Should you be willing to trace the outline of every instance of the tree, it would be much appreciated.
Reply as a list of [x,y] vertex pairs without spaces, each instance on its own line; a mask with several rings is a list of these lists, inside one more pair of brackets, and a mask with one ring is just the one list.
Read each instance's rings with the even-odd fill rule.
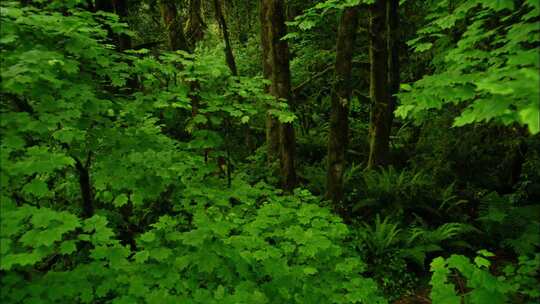
[[[265,77],[271,80],[270,89],[270,94],[276,98],[286,100],[291,108],[293,108],[290,79],[288,42],[281,40],[286,34],[285,15],[284,0],[262,0],[261,7],[261,38],[263,50],[263,68]],[[295,136],[293,124],[289,122],[285,123],[278,122],[275,118],[269,117],[267,121],[267,143],[269,150],[269,159],[273,159],[276,153],[279,152],[280,166],[280,172],[283,189],[290,191],[296,186],[295,157]],[[278,149],[276,152],[276,145]]]
[[173,51],[180,50],[188,51],[189,50],[187,42],[182,25],[181,19],[178,12],[175,2],[172,0],[160,0],[159,4],[161,14],[166,30],[169,48]]
[[[190,53],[192,50],[189,45],[184,32],[181,19],[178,14],[178,10],[173,0],[160,0],[160,9],[163,21],[166,28],[169,46],[170,50],[173,51],[182,50]],[[191,93],[190,94],[192,112],[192,116],[198,115],[199,107],[199,96],[195,93],[200,87],[198,81],[190,81],[189,84]]]
[[398,28],[399,24],[399,0],[389,0],[387,3],[386,15],[387,23],[387,39],[388,61],[388,86],[390,94],[389,101],[390,99],[389,108],[387,114],[387,124],[390,132],[394,116],[394,112],[397,104],[397,98],[396,94],[399,92],[400,82],[400,74],[399,49],[401,40]]
[[[271,46],[270,35],[267,23],[268,23],[267,18],[268,11],[270,10],[268,1],[261,0],[260,14],[261,32],[262,60],[263,76],[267,79],[271,80],[272,76],[272,68],[273,68],[270,50]],[[277,118],[269,114],[266,116],[266,135],[267,157],[269,164],[274,162],[279,156],[279,124]],[[269,86],[267,90],[271,90]]]
[[[120,17],[120,21],[125,22],[123,23],[127,22],[126,19],[128,15],[128,5],[127,0],[113,0],[113,5],[115,13]],[[120,34],[117,38],[117,42],[118,48],[121,51],[129,49],[132,47],[132,43],[131,38],[129,35],[124,34]]]
[[195,48],[197,42],[201,41],[204,37],[204,33],[206,26],[203,19],[201,11],[201,0],[189,0],[189,13],[187,21],[186,30],[186,37],[190,44],[192,50]]
[[228,28],[223,12],[220,0],[213,0],[216,19],[222,32],[225,47],[224,48],[225,55],[227,64],[233,76],[238,76],[238,72],[233,52],[231,47]]
[[530,134],[540,134],[540,92],[538,72],[540,65],[538,49],[538,18],[540,6],[537,0],[528,0],[517,6],[513,1],[459,1],[453,8],[441,2],[430,8],[442,17],[432,20],[418,31],[417,37],[408,42],[416,53],[433,53],[434,72],[409,85],[405,92],[400,93],[400,105],[396,111],[396,115],[420,120],[425,112],[432,109],[445,109],[456,105],[460,107],[452,125],[456,127],[476,123],[493,121],[504,125],[516,124],[527,127]]
[[349,105],[351,94],[351,79],[352,60],[358,23],[358,15],[359,11],[358,7],[346,8],[342,14],[339,27],[336,46],[335,73],[331,101],[330,128],[328,138],[328,149],[327,182],[326,197],[332,201],[335,207],[339,208],[338,205],[343,199],[343,175],[345,167],[345,154],[348,141],[348,131],[349,127],[348,123]]
[[[367,167],[372,168],[388,163],[389,141],[394,107],[389,82],[390,77],[395,81],[395,75],[397,64],[392,64],[390,59],[395,57],[388,54],[394,51],[388,49],[389,44],[395,50],[394,35],[390,35],[390,17],[395,18],[398,14],[391,12],[397,8],[397,1],[391,0],[379,0],[369,7],[369,38],[370,44],[369,48],[370,62],[370,90],[371,104],[372,108],[370,121],[369,140],[370,149]],[[390,64],[393,69],[391,75],[389,71]]]

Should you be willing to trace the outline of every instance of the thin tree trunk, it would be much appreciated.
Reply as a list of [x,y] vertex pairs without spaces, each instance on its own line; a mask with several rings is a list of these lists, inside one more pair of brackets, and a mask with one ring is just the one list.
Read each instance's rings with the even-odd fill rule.
[[[263,56],[266,56],[264,66],[266,70],[268,64],[271,66],[271,78],[270,93],[277,98],[287,100],[291,110],[295,108],[291,98],[291,91],[289,61],[289,51],[287,42],[280,39],[287,34],[286,33],[284,0],[262,0],[262,40],[267,43],[263,45],[263,49],[267,47],[267,51],[263,51]],[[297,181],[295,169],[295,137],[294,128],[291,123],[281,123],[277,122],[277,127],[279,131],[278,135],[279,141],[280,175],[281,175],[282,188],[287,191],[291,191],[296,185]],[[268,127],[275,127],[271,125]]]
[[341,204],[343,197],[343,175],[345,167],[345,155],[348,142],[348,126],[349,104],[352,89],[351,84],[351,80],[352,60],[358,23],[358,17],[359,11],[358,7],[352,7],[345,10],[341,17],[338,33],[336,47],[336,54],[334,84],[331,99],[330,127],[328,141],[327,191],[325,196],[332,201],[336,210],[343,211]]
[[370,128],[370,150],[367,168],[372,168],[386,164],[388,160],[389,141],[390,131],[390,117],[392,108],[388,83],[388,63],[389,61],[387,39],[387,27],[386,12],[388,0],[378,0],[369,8],[369,26],[370,46],[369,50],[371,66],[370,69],[370,93],[372,106]]
[[75,167],[78,173],[79,177],[79,185],[81,193],[82,199],[82,207],[81,205],[82,212],[81,216],[84,218],[88,218],[94,215],[94,211],[93,194],[89,171],[90,169],[90,159],[91,155],[89,154],[86,162],[84,165],[79,159],[75,159]]
[[[215,16],[218,23],[222,32],[224,43],[224,50],[226,61],[232,76],[239,76],[234,56],[230,42],[230,38],[228,29],[225,17],[223,13],[223,9],[220,0],[213,0]],[[251,152],[253,148],[252,147],[251,134],[250,129],[247,123],[244,127],[244,135],[246,148]]]
[[224,48],[225,55],[227,64],[233,76],[238,76],[238,73],[235,60],[230,43],[229,34],[226,21],[223,12],[221,4],[219,0],[214,0],[214,6],[216,18],[218,22],[222,32],[225,47]]

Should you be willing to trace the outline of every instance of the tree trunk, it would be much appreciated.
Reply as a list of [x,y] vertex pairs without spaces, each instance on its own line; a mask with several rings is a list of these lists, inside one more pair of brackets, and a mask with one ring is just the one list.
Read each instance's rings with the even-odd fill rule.
[[[263,35],[262,33],[263,47],[263,56],[266,63],[262,66],[267,70],[267,64],[271,66],[270,80],[271,78],[270,93],[277,98],[287,100],[292,111],[294,107],[291,97],[291,91],[289,61],[289,51],[287,42],[280,39],[286,35],[285,14],[284,0],[262,0],[262,20],[261,24]],[[295,158],[295,137],[294,128],[291,123],[280,123],[274,120],[277,124],[279,143],[280,173],[281,176],[282,188],[287,191],[291,191],[296,185]],[[273,128],[273,125],[268,126]]]
[[[115,13],[120,17],[120,21],[126,23],[127,23],[128,9],[127,4],[127,0],[112,0]],[[131,49],[132,45],[131,37],[128,35],[122,34],[117,37],[117,45],[119,50],[122,51],[129,49]]]
[[95,5],[94,7],[96,11],[113,12],[113,5],[112,0],[97,0],[95,1]]
[[[272,64],[270,54],[270,40],[267,16],[269,9],[269,1],[261,0],[260,8],[261,37],[263,69],[263,74],[264,78],[271,80],[272,76]],[[268,114],[266,118],[266,135],[267,155],[267,159],[269,164],[273,163],[279,156],[279,125],[276,118]],[[270,90],[270,86],[266,89]]]
[[[173,51],[182,50],[187,52],[191,52],[184,33],[180,16],[178,14],[177,8],[174,0],[160,0],[160,7],[161,13],[167,32],[168,41],[170,50]],[[197,115],[199,107],[199,97],[196,93],[200,87],[199,83],[196,81],[192,81],[189,83],[191,92],[189,95],[191,100],[192,112],[192,116]]]
[[400,82],[400,69],[399,58],[400,36],[398,32],[399,18],[399,0],[388,0],[387,7],[387,32],[388,30],[387,48],[389,53],[388,64],[388,84],[391,96],[390,97],[389,122],[390,126],[394,117],[393,111],[394,112],[397,102],[397,97],[394,95],[399,92]]
[[190,0],[189,5],[189,17],[187,21],[186,36],[191,45],[191,49],[195,49],[196,43],[200,41],[204,38],[204,30],[206,26],[203,20],[201,10],[201,0]]
[[332,201],[336,210],[343,211],[341,204],[343,197],[343,175],[345,167],[345,155],[348,142],[348,127],[349,104],[352,89],[351,86],[351,80],[352,60],[358,23],[358,16],[359,12],[358,7],[352,7],[345,10],[341,17],[337,39],[334,83],[332,92],[331,101],[330,127],[328,141],[327,191],[325,196]]
[[391,118],[393,106],[391,104],[391,96],[388,83],[388,65],[389,61],[388,50],[387,20],[386,15],[387,5],[389,0],[379,0],[370,6],[369,28],[370,44],[369,50],[371,66],[370,69],[370,93],[372,106],[370,128],[370,150],[367,168],[372,168],[387,164],[388,160],[389,140],[391,124]]
[[180,50],[189,51],[189,50],[182,26],[182,23],[178,15],[177,8],[173,0],[161,0],[159,4],[161,13],[166,29],[169,47],[173,51]]
[[82,211],[81,218],[87,218],[92,217],[94,213],[94,209],[93,194],[89,171],[90,169],[90,153],[87,160],[85,165],[79,159],[75,159],[75,167],[78,173],[79,179],[79,185],[81,193],[82,199],[82,205],[81,207]]
[[233,76],[238,76],[238,73],[235,60],[230,43],[229,34],[226,21],[223,12],[221,4],[219,0],[214,0],[214,6],[216,18],[218,22],[222,32],[225,48],[224,46],[224,50],[226,58],[226,62]]
[[[222,6],[220,0],[214,0],[213,2],[214,4],[215,16],[218,23],[222,32],[224,43],[224,50],[226,61],[232,76],[239,76],[234,56],[230,42],[230,38],[229,33]],[[250,129],[248,124],[243,126],[244,132],[245,146],[250,153],[253,149],[253,144],[251,138],[251,134]]]

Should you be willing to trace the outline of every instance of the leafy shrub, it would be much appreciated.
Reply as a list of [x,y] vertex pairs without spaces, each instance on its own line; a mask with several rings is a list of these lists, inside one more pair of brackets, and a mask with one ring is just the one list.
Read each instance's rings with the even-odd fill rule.
[[[282,197],[274,195],[268,188],[252,188],[236,187],[252,194],[234,195],[243,202],[235,207],[220,205],[209,207],[201,206],[194,211],[189,230],[181,216],[163,216],[147,231],[137,238],[137,251],[133,252],[118,243],[104,218],[98,216],[83,221],[68,213],[30,207],[17,207],[12,204],[4,208],[2,214],[2,270],[7,273],[2,282],[2,302],[52,303],[56,301],[89,303],[99,301],[118,303],[190,302],[197,303],[384,303],[378,294],[375,282],[360,275],[367,267],[357,255],[346,247],[347,227],[327,209],[316,205],[317,199],[304,191],[298,192],[296,196]],[[43,272],[36,271],[42,263],[64,257],[64,263],[52,263],[54,269]],[[261,198],[261,206],[254,211],[252,207]]]
[[414,264],[423,269],[426,255],[430,253],[443,251],[442,243],[451,240],[464,233],[473,230],[470,226],[459,223],[446,223],[434,229],[420,226],[412,226],[405,229],[400,228],[400,224],[388,216],[382,220],[378,214],[372,224],[363,223],[354,231],[355,235],[354,240],[368,265],[368,269],[388,296],[393,299],[413,291],[418,283],[418,279],[410,269],[410,264]]
[[481,224],[483,229],[492,236],[492,239],[497,245],[513,249],[519,255],[526,255],[534,253],[536,248],[540,245],[540,215],[540,205],[535,204],[529,205],[520,204],[512,195],[506,196],[501,196],[496,193],[490,193],[482,198],[478,220]]
[[346,186],[353,190],[349,194],[348,200],[354,212],[365,214],[365,212],[379,213],[383,212],[390,215],[397,215],[406,212],[410,214],[414,212],[422,216],[427,219],[430,217],[439,217],[438,208],[445,198],[440,194],[444,194],[444,189],[439,189],[432,179],[425,173],[421,171],[416,172],[410,169],[403,169],[399,170],[391,166],[377,170],[363,170],[359,165],[350,169],[345,176]]
[[372,256],[378,256],[390,253],[395,253],[399,256],[423,266],[426,253],[438,251],[442,251],[441,243],[453,239],[460,235],[473,230],[471,226],[460,223],[446,223],[434,229],[430,229],[424,226],[412,226],[406,229],[399,228],[400,224],[387,217],[381,220],[379,215],[377,215],[373,224],[362,223],[355,231],[356,240],[362,247],[366,249],[368,254]]
[[[446,259],[441,257],[435,258],[431,264],[432,277],[430,282],[432,286],[431,297],[434,304],[452,304],[469,303],[474,304],[495,303],[532,303],[536,300],[540,300],[540,293],[538,289],[538,282],[536,278],[540,264],[540,255],[536,254],[533,260],[522,256],[517,267],[507,265],[504,275],[496,276],[490,273],[489,269],[491,262],[487,259],[495,255],[482,249],[472,263],[466,256],[458,255],[453,255]],[[460,283],[459,292],[456,292],[454,284],[448,281],[454,270],[458,271],[459,276],[454,276]]]

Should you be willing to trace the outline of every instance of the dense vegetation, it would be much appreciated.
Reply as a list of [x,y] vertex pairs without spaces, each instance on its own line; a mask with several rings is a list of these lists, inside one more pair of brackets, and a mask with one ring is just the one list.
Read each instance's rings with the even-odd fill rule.
[[1,134],[0,177],[0,303],[424,303],[457,304],[536,303],[540,302],[540,3],[536,0],[284,0],[23,0],[1,2],[0,53],[1,60],[0,125]]

